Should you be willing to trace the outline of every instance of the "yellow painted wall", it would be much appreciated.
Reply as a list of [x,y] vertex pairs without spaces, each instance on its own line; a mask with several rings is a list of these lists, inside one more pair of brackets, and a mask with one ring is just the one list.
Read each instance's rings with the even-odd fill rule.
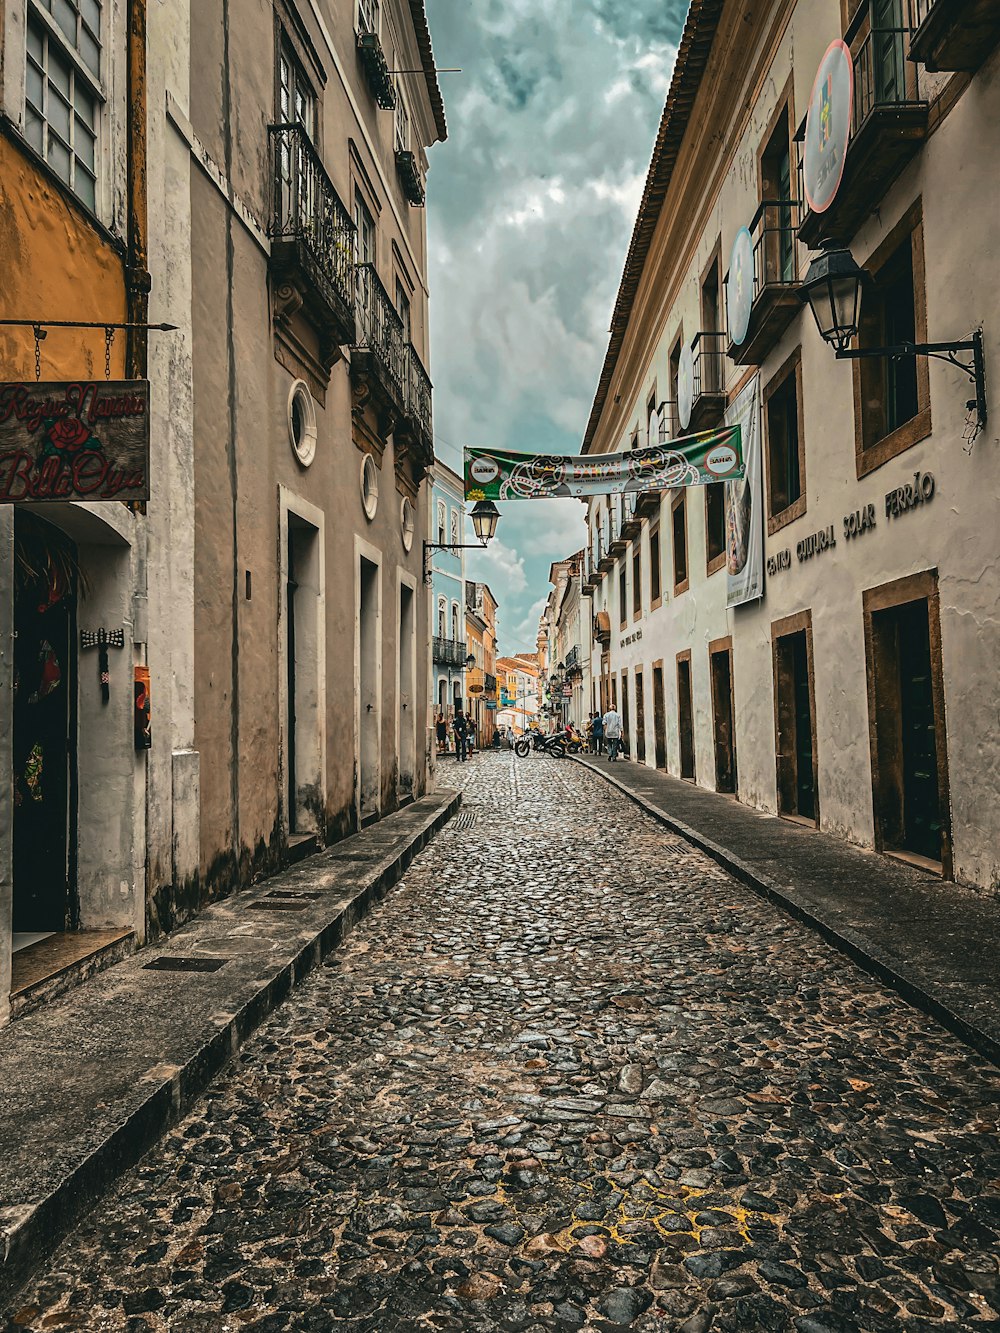
[[[31,158],[0,131],[0,318],[125,321],[124,267],[122,253],[87,217],[83,210],[74,206]],[[104,378],[104,330],[53,329],[41,344],[41,378],[55,381],[94,376]],[[0,380],[34,378],[34,343],[31,331],[0,327]],[[124,377],[125,336],[119,331],[112,346],[111,377]]]

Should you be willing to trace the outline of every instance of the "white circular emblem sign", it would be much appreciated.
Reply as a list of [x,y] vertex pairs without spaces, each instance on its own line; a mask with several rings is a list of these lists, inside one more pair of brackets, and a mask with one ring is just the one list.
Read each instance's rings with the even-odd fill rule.
[[735,470],[737,466],[737,454],[730,446],[720,445],[710,450],[705,460],[705,467],[713,476],[722,477]]
[[753,299],[753,245],[749,230],[743,226],[737,233],[732,247],[727,288],[727,307],[730,338],[735,345],[741,345],[747,336]]
[[838,38],[828,47],[817,72],[807,112],[803,160],[803,183],[806,200],[811,211],[819,213],[827,210],[835,198],[843,176],[852,116],[854,85],[854,72],[850,49]]
[[678,407],[678,416],[681,428],[686,430],[690,422],[693,403],[693,356],[690,343],[682,348],[679,360],[677,385]]
[[492,458],[482,457],[474,460],[471,465],[471,476],[475,481],[485,485],[495,480],[499,473],[499,466]]

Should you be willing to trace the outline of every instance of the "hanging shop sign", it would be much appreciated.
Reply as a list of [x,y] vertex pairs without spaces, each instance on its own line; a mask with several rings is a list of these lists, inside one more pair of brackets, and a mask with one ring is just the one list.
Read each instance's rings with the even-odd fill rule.
[[0,384],[0,502],[89,501],[145,500],[149,498],[149,383],[144,381],[9,382]]
[[763,511],[759,374],[755,374],[726,410],[726,422],[738,429],[744,444],[745,471],[739,479],[727,479],[725,491],[725,514],[727,569],[727,606],[732,607],[762,598],[764,594]]
[[468,500],[498,499],[503,500],[572,497],[654,491],[682,486],[704,485],[744,476],[743,452],[739,425],[727,425],[717,429],[686,436],[655,446],[613,454],[571,456],[534,454],[470,448],[464,450],[465,496]]
[[742,226],[735,237],[730,257],[729,271],[726,283],[727,314],[730,338],[735,345],[741,345],[745,340],[748,332],[753,301],[753,244],[749,230]]
[[838,38],[827,48],[817,72],[807,112],[803,158],[803,184],[807,203],[811,211],[818,213],[826,211],[833,201],[840,186],[846,161],[854,94],[854,70],[850,49]]
[[677,383],[677,393],[679,421],[682,429],[686,430],[690,423],[693,404],[693,354],[691,344],[687,344],[682,348],[679,359]]

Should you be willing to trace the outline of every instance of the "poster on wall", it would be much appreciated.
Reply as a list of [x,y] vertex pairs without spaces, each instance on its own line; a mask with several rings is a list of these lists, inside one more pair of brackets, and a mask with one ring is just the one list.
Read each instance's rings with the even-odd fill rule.
[[764,593],[763,522],[763,503],[759,375],[754,375],[726,411],[725,424],[739,427],[744,448],[745,471],[741,478],[726,481],[725,512],[727,567],[727,606],[732,607],[762,598]]
[[502,500],[572,497],[654,491],[682,486],[701,485],[742,477],[744,468],[739,427],[727,425],[651,446],[622,453],[573,456],[533,454],[474,448],[464,450],[465,498],[469,500],[497,499]]
[[149,381],[37,382],[0,382],[0,502],[89,501],[136,501],[149,499]]

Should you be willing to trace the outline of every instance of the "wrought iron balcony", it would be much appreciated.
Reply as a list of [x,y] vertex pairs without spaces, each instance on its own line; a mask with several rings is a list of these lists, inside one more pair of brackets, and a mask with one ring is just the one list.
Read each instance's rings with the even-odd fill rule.
[[352,344],[355,334],[355,299],[354,258],[356,229],[304,128],[298,124],[277,124],[269,127],[273,189],[272,214],[268,230],[272,242],[270,263],[275,287],[275,308],[280,317],[288,317],[301,308],[319,331],[324,362],[329,366],[337,358],[339,346]]
[[415,153],[409,150],[401,150],[397,148],[395,154],[396,168],[403,188],[404,196],[413,207],[422,207],[425,202],[425,190]]
[[620,520],[617,508],[613,506],[609,510],[608,549],[608,555],[613,561],[625,553],[627,543],[622,535]]
[[760,203],[749,225],[753,254],[753,285],[751,310],[746,336],[741,344],[729,343],[728,355],[737,365],[761,365],[802,307],[798,295],[798,278],[796,245],[801,209],[799,201],[791,199],[766,200]]
[[394,428],[406,410],[406,365],[403,323],[372,264],[357,264],[356,269],[356,313],[357,333],[352,352],[351,370],[354,381],[364,385],[375,399],[375,406],[383,420],[383,427],[387,433]]
[[[858,7],[845,35],[854,65],[854,97],[850,135],[841,185],[829,208],[820,214],[806,209],[799,228],[799,240],[814,249],[823,238],[836,237],[847,244],[867,216],[877,209],[883,196],[927,137],[928,103],[920,94],[918,68],[908,57],[913,28],[912,22],[901,18],[896,24],[884,25],[878,21],[877,7],[869,0]],[[805,198],[802,182],[805,121],[795,137],[799,147],[799,198]]]
[[386,110],[394,110],[397,102],[396,91],[377,30],[365,30],[358,33],[357,40],[357,47],[371,93],[379,107]]
[[465,641],[434,636],[432,646],[432,652],[433,662],[438,665],[460,668],[464,667],[467,655],[467,645]]
[[432,405],[432,386],[431,381],[414,347],[408,342],[404,347],[404,380],[405,398],[403,419],[398,430],[412,441],[422,462],[429,467],[434,455]]
[[726,335],[718,331],[699,331],[692,340],[692,406],[688,430],[697,432],[716,426],[723,418],[726,406],[725,381],[725,357]]
[[1000,39],[1000,9],[995,0],[911,0],[911,10],[914,29],[910,44],[909,59],[923,63],[929,71],[973,71],[979,67]]

